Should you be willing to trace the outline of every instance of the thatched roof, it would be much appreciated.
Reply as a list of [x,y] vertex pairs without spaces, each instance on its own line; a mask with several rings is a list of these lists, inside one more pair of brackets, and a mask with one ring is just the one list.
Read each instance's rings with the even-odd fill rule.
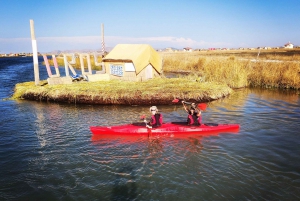
[[158,73],[161,73],[162,69],[162,59],[161,57],[150,45],[146,44],[118,44],[118,45],[114,47],[112,51],[107,55],[105,57],[102,62],[131,62],[135,65],[136,74],[140,73],[144,68],[150,64],[155,68]]

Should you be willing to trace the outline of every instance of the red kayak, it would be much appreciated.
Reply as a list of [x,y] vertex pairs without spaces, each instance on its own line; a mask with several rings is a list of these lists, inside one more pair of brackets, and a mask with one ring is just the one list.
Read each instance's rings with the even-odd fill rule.
[[237,132],[239,129],[239,124],[219,124],[211,123],[203,124],[200,126],[191,126],[184,122],[171,122],[169,123],[163,123],[163,125],[157,128],[147,128],[144,123],[137,123],[122,125],[104,127],[100,126],[91,126],[90,128],[91,132],[95,135],[148,135],[152,134],[157,135],[155,134],[176,135],[197,134],[201,134],[217,132]]

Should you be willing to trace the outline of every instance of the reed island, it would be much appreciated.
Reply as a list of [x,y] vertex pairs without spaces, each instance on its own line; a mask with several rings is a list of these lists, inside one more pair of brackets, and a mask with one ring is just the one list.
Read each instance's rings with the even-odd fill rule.
[[78,82],[71,85],[52,85],[35,86],[34,82],[29,82],[17,84],[15,90],[13,97],[15,99],[22,99],[53,102],[63,102],[79,104],[103,104],[126,105],[137,105],[170,104],[176,98],[187,100],[193,100],[199,102],[206,102],[224,97],[228,95],[232,92],[231,88],[223,84],[208,82],[201,83],[185,78],[155,78],[148,81],[142,82],[121,81],[117,80],[93,82]]
[[[107,104],[130,105],[139,105],[170,104],[176,98],[188,101],[206,102],[226,97],[238,89],[246,87],[256,87],[300,90],[300,50],[292,50],[280,49],[278,50],[246,50],[241,50],[235,51],[231,50],[221,51],[223,50],[184,52],[159,52],[163,59],[163,73],[161,77],[151,79],[141,82],[115,80],[91,82],[81,81],[66,85],[50,85],[45,81],[41,81],[40,85],[36,86],[34,82],[30,82],[20,83],[15,86],[15,90],[11,99],[22,99],[55,102],[62,102],[80,104]],[[164,75],[169,73],[175,73],[171,78]]]

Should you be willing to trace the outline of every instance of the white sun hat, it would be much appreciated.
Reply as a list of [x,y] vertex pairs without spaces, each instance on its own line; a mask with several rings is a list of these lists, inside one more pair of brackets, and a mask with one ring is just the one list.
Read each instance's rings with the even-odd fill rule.
[[150,112],[153,111],[159,112],[158,111],[158,110],[156,106],[151,106],[150,108]]

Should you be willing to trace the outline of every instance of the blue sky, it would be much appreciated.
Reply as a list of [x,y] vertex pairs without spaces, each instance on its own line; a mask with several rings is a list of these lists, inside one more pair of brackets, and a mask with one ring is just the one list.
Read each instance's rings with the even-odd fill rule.
[[156,49],[170,47],[181,49],[185,47],[200,48],[221,47],[219,48],[258,47],[268,46],[273,47],[282,46],[289,41],[295,45],[300,45],[300,0],[194,0],[161,0],[141,1],[112,0],[108,1],[98,0],[75,1],[69,0],[54,0],[50,1],[36,0],[0,0],[0,53],[21,52],[31,52],[30,19],[34,20],[36,40],[39,52],[47,52],[55,50],[62,50],[101,49],[101,24],[104,23],[105,44],[108,48],[120,43],[142,43],[149,44]]

